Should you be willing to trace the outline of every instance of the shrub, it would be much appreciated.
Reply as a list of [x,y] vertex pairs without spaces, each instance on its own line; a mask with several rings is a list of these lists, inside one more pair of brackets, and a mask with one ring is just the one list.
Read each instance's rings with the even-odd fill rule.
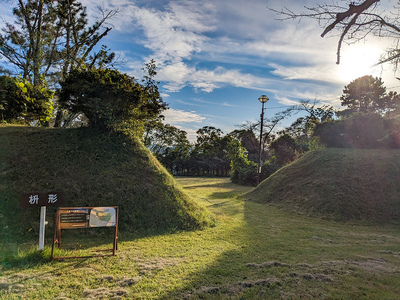
[[321,142],[332,148],[351,148],[366,149],[389,148],[400,148],[400,121],[396,118],[386,118],[376,113],[360,114],[351,115],[351,117],[341,120],[325,122],[317,125],[314,132],[314,135],[319,137]]
[[143,125],[142,121],[158,118],[162,110],[166,108],[165,103],[160,98],[157,87],[152,85],[143,86],[136,82],[134,78],[111,69],[76,69],[71,71],[65,80],[61,83],[60,100],[61,107],[68,110],[73,113],[84,113],[89,120],[89,126],[101,129],[132,128],[137,128]]
[[52,101],[54,92],[48,89],[45,84],[43,85],[35,86],[24,79],[16,77],[5,76],[0,76],[0,112],[2,121],[10,123],[19,123],[30,124],[33,122],[38,122],[42,125],[47,123],[53,115],[53,105]]

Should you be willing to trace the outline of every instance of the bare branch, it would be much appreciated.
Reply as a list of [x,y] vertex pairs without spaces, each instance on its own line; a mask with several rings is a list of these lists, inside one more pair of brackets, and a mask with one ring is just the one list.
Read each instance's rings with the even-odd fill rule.
[[354,14],[356,15],[349,24],[346,28],[346,33],[350,28],[351,26],[355,24],[355,22],[360,14],[367,10],[374,4],[380,1],[381,0],[365,0],[362,4],[358,5],[353,5],[355,4],[350,3],[349,8],[346,12],[336,14],[336,20],[331,24],[327,27],[321,35],[321,37],[323,37],[329,32],[338,24],[342,22]]
[[[332,33],[335,29],[339,34],[337,49],[337,59],[336,63],[340,64],[340,55],[343,42],[353,43],[364,39],[371,34],[378,37],[399,38],[400,34],[400,27],[399,22],[400,20],[399,7],[393,7],[392,11],[386,12],[377,10],[380,0],[370,0],[354,1],[346,0],[341,3],[347,3],[346,6],[340,5],[341,1],[335,1],[330,4],[320,4],[313,7],[304,7],[308,11],[301,13],[296,13],[286,7],[278,10],[269,7],[269,10],[274,12],[279,16],[281,21],[286,20],[297,20],[301,21],[304,18],[315,19],[323,29],[321,37],[325,37],[328,33]],[[398,53],[393,54],[392,49],[392,54],[383,61],[392,61],[399,58]]]

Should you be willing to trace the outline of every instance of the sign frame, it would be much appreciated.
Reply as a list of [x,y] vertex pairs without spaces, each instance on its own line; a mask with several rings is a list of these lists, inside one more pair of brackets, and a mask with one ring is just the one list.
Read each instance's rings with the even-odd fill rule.
[[[58,259],[85,258],[97,257],[104,256],[115,256],[118,249],[118,220],[119,206],[110,206],[108,207],[58,207],[56,214],[55,229],[52,246],[51,255],[51,260]],[[96,252],[107,251],[112,251],[111,254],[98,255],[80,256],[54,257],[54,247],[57,242],[58,248],[61,249],[61,230],[67,229],[90,228],[97,228],[99,227],[115,227],[113,245],[112,249],[97,250]],[[90,220],[90,214],[93,209],[105,209],[103,208],[114,209],[115,216],[114,214],[115,222],[110,226],[89,226]],[[84,213],[87,216],[84,222]]]

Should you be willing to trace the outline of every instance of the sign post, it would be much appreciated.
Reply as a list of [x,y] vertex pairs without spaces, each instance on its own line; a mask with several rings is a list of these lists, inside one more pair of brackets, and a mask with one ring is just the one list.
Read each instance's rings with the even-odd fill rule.
[[100,255],[94,255],[97,256],[115,256],[118,246],[118,213],[119,209],[117,205],[110,207],[61,207],[57,208],[55,229],[51,253],[51,259],[85,258],[94,257],[93,255],[89,256],[69,257],[54,257],[54,249],[55,243],[58,243],[58,248],[61,249],[61,230],[64,229],[90,228],[103,227],[115,227],[113,247],[112,249],[98,250],[96,251],[112,251],[112,254]]
[[40,214],[39,239],[39,249],[41,252],[44,248],[45,229],[46,221],[46,206],[55,206],[62,205],[63,201],[63,192],[31,192],[22,194],[20,203],[22,208],[41,207]]
[[42,206],[41,208],[40,217],[39,238],[39,249],[41,252],[44,248],[45,229],[46,221],[45,222],[46,217],[46,206]]

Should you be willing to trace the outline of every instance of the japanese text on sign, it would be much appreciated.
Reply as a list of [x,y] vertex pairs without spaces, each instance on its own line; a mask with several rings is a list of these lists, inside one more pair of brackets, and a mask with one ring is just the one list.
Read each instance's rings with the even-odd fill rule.
[[21,201],[21,206],[24,207],[48,206],[58,206],[63,204],[63,197],[62,192],[32,192],[30,193],[26,193],[22,194]]
[[84,228],[88,227],[89,215],[89,210],[86,208],[78,208],[68,209],[63,208],[59,209],[59,217],[60,229],[75,228]]

